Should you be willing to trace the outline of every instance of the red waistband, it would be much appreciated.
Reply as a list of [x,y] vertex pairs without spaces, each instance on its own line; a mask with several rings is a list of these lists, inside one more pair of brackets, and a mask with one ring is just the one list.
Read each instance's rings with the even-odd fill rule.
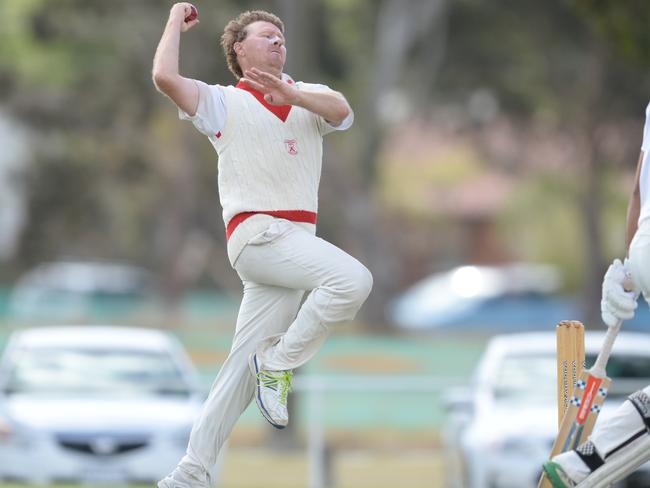
[[226,236],[228,240],[232,234],[233,234],[238,225],[250,217],[257,214],[263,214],[278,218],[281,218],[295,222],[310,223],[315,225],[317,222],[317,214],[313,212],[302,210],[279,210],[277,211],[259,211],[243,212],[236,215],[228,222],[226,229]]

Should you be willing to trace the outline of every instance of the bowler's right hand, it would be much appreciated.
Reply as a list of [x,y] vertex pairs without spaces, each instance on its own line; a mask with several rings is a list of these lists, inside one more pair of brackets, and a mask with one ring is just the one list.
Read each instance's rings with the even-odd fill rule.
[[627,263],[622,263],[620,259],[615,259],[608,269],[604,277],[602,287],[601,314],[604,323],[610,327],[616,325],[624,320],[628,320],[634,317],[637,306],[637,293],[633,290],[626,289],[626,284],[630,278],[630,273]]
[[180,2],[173,5],[170,11],[170,19],[180,22],[181,32],[186,32],[193,27],[199,23],[199,19],[197,18],[188,22],[184,20],[191,14],[192,4],[187,2]]

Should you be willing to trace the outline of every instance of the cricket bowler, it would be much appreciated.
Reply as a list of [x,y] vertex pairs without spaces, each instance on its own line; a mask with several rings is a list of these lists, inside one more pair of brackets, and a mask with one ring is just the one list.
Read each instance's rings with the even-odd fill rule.
[[[650,459],[650,386],[632,394],[616,411],[613,416],[597,424],[589,439],[576,449],[560,454],[544,464],[544,469],[554,488],[578,487],[583,488],[604,488],[630,474],[642,464]],[[640,292],[650,304],[650,195],[650,104],[647,104],[642,146],[637,168],[635,186],[628,207],[626,243],[628,247],[628,258],[623,262],[617,259],[611,264],[603,280],[601,310],[603,321],[610,327],[634,316],[637,305],[637,297]],[[631,275],[635,290],[630,292],[624,290],[625,275]]]
[[286,55],[283,21],[266,11],[245,11],[226,25],[221,41],[229,69],[238,81],[235,85],[212,85],[179,75],[179,45],[181,35],[199,24],[196,10],[190,3],[176,3],[172,8],[154,58],[152,75],[155,87],[177,105],[181,119],[188,120],[209,139],[218,155],[218,189],[226,229],[228,258],[243,283],[243,297],[238,314],[232,347],[194,424],[185,456],[172,473],[158,483],[159,488],[202,488],[212,486],[211,477],[219,453],[239,417],[254,398],[263,416],[277,429],[288,424],[287,396],[291,390],[292,371],[311,359],[325,339],[330,325],[353,318],[370,293],[373,277],[366,267],[342,250],[315,235],[318,206],[318,192],[322,160],[322,137],[331,132],[349,129],[354,115],[344,96],[324,85],[295,81],[283,71]]

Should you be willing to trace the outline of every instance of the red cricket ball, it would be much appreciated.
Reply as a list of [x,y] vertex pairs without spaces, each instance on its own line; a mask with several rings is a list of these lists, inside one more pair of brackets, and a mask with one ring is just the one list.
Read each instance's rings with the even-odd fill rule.
[[196,8],[192,4],[190,13],[184,20],[185,22],[189,22],[197,18],[198,16],[198,12]]

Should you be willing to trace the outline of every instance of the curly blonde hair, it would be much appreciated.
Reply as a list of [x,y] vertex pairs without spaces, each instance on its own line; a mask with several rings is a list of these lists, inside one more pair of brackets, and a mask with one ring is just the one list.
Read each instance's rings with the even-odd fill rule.
[[242,13],[236,18],[232,20],[227,24],[221,37],[221,45],[225,54],[229,70],[239,79],[244,75],[239,65],[234,48],[235,43],[243,41],[247,35],[246,27],[253,22],[264,21],[274,24],[284,35],[284,25],[281,19],[272,13],[260,10],[246,11]]

